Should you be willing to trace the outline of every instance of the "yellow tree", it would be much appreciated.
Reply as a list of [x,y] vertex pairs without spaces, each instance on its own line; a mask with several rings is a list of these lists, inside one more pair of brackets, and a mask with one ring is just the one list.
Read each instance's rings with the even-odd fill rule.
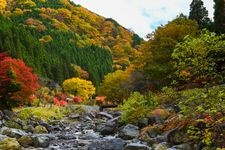
[[123,102],[123,99],[125,99],[129,96],[130,92],[130,88],[129,79],[130,72],[126,71],[118,70],[112,73],[107,74],[104,78],[103,82],[100,86],[98,92],[99,95],[103,95],[107,97],[107,101],[108,100],[113,103],[117,104]]
[[0,12],[3,12],[5,9],[7,4],[6,0],[0,0]]
[[83,80],[85,79],[75,78],[70,78],[72,79],[68,79],[63,82],[63,89],[67,92],[71,94],[73,94],[81,97],[85,99],[87,99],[91,97],[95,94],[95,90],[96,90],[91,81]]

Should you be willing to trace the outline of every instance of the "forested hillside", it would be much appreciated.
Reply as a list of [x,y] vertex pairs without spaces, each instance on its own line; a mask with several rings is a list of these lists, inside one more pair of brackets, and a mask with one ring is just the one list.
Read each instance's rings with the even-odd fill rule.
[[142,40],[139,36],[127,30],[112,19],[107,19],[89,11],[86,9],[67,0],[57,0],[53,1],[49,0],[18,0],[14,1],[8,0],[1,0],[0,39],[0,51],[3,52],[7,51],[11,56],[22,59],[40,75],[54,80],[60,83],[67,78],[75,76],[77,67],[81,67],[82,71],[87,71],[89,75],[89,79],[93,81],[95,85],[98,85],[107,73],[112,71],[113,67],[118,69],[121,68],[123,69],[130,65],[130,62],[139,54],[135,48]]

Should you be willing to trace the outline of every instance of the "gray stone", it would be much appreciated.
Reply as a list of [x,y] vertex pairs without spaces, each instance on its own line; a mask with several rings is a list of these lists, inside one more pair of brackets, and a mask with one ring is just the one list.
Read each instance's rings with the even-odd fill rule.
[[24,131],[19,129],[10,128],[6,127],[3,127],[1,130],[1,134],[6,135],[13,138],[17,138],[17,139],[21,137],[22,136],[26,135],[28,134]]
[[127,145],[126,145],[124,149],[125,150],[150,150],[150,148],[146,145],[138,143],[131,143]]
[[139,127],[136,126],[131,124],[129,124],[127,125],[120,130],[119,133],[119,137],[121,137],[123,139],[128,140],[136,138],[139,136]]
[[8,138],[8,136],[0,134],[0,141],[6,138]]
[[48,147],[50,142],[50,138],[46,136],[36,136],[34,137],[33,138],[33,142],[35,147],[47,148]]
[[114,117],[112,115],[105,112],[100,112],[96,115],[98,116],[102,116],[105,117],[109,119],[112,119]]
[[172,148],[179,150],[191,150],[196,149],[194,146],[194,144],[189,142],[190,143],[186,143],[178,145],[174,145]]
[[155,144],[153,147],[153,149],[156,150],[167,150],[168,146],[169,147],[168,143],[164,142],[158,144]]
[[117,124],[118,123],[109,121],[104,124],[102,125],[101,126],[100,128],[99,131],[102,135],[106,135],[115,134],[116,132]]
[[125,143],[122,139],[118,138],[114,139],[108,139],[100,141],[96,141],[92,142],[89,146],[88,144],[88,150],[122,150],[125,145]]

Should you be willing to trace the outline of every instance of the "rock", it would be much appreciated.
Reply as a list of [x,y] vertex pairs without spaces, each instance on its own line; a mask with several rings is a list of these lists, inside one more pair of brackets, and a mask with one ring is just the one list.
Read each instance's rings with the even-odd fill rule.
[[72,119],[79,119],[80,117],[80,115],[78,114],[72,114],[74,115],[70,115],[69,118]]
[[174,129],[173,129],[167,133],[167,138],[168,142],[174,145],[176,145],[189,142],[190,141],[189,137],[185,131],[185,130],[180,129],[182,130],[180,130],[176,128]]
[[4,110],[3,111],[4,115],[3,118],[7,120],[8,120],[14,116],[15,116],[15,113],[12,111],[6,109]]
[[163,143],[155,144],[153,147],[153,149],[156,150],[167,150],[169,146],[169,144],[165,142],[161,142]]
[[161,124],[165,121],[164,120],[168,118],[169,114],[169,113],[166,109],[158,108],[156,109],[151,112],[147,114],[147,118],[149,118],[149,122],[152,124],[156,122],[156,123]]
[[0,141],[6,138],[8,138],[8,136],[0,134]]
[[138,122],[139,129],[140,128],[142,128],[147,126],[148,124],[148,118],[141,118]]
[[160,126],[148,126],[144,128],[141,130],[141,136],[145,134],[146,134],[151,138],[153,138],[158,137],[156,136],[162,134],[162,132],[160,128],[158,127]]
[[107,135],[114,134],[116,133],[117,123],[116,122],[109,121],[107,122],[104,124],[99,126],[101,126],[100,129],[97,130],[103,135]]
[[48,147],[50,142],[50,138],[46,136],[36,136],[34,137],[33,138],[33,142],[35,147],[47,148]]
[[3,150],[20,150],[20,145],[16,139],[17,138],[6,138],[0,141],[0,149]]
[[192,150],[197,148],[195,147],[194,143],[188,142],[190,143],[185,143],[178,145],[174,145],[172,148],[179,150]]
[[82,131],[84,132],[80,137],[80,139],[91,140],[91,139],[94,140],[92,139],[96,140],[100,138],[98,137],[100,137],[98,133],[94,132],[91,128],[91,130],[86,130]]
[[139,136],[139,127],[136,126],[131,124],[129,124],[127,125],[120,130],[119,133],[119,137],[121,137],[123,139],[128,140],[136,138]]
[[118,138],[114,139],[108,139],[100,141],[96,141],[92,142],[89,146],[88,144],[88,150],[122,150],[125,145],[125,143],[122,139]]
[[112,119],[114,117],[112,115],[105,112],[100,112],[96,115],[98,116],[102,116],[105,117],[109,119]]
[[17,139],[21,137],[22,136],[26,135],[28,134],[24,131],[19,129],[16,129],[4,127],[1,129],[1,134],[6,135],[12,138],[17,138]]
[[33,133],[36,134],[48,133],[48,130],[43,126],[39,125],[37,126],[33,129]]
[[131,143],[127,145],[126,145],[124,149],[125,150],[150,150],[150,148],[146,145],[138,143]]
[[19,138],[18,141],[19,142],[21,146],[26,147],[33,146],[33,142],[31,137],[29,136],[23,136]]
[[51,131],[53,127],[47,123],[42,120],[41,120],[37,123],[40,125],[46,128],[48,130],[46,131]]
[[26,127],[26,124],[23,128],[23,130],[24,130],[29,133],[32,133],[34,129],[32,125],[27,125]]

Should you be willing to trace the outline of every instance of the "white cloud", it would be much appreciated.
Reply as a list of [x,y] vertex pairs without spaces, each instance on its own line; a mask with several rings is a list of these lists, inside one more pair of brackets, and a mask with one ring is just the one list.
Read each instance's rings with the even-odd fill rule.
[[[166,23],[174,18],[181,13],[188,15],[189,11],[189,6],[192,0],[72,0],[77,4],[81,4],[81,5],[98,14],[108,18],[112,18],[125,27],[132,30],[136,33],[143,37],[154,30],[158,25]],[[209,11],[209,15],[212,19],[213,13],[213,0],[204,0],[205,5]]]

